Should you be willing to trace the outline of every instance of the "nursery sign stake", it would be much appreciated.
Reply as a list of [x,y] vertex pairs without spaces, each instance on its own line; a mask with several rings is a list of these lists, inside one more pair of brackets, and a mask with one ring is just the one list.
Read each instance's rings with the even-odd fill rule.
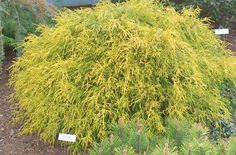
[[222,35],[229,34],[229,29],[215,29],[215,34],[218,35]]
[[58,140],[63,141],[72,142],[76,142],[76,135],[66,134],[64,134],[60,133],[58,139]]

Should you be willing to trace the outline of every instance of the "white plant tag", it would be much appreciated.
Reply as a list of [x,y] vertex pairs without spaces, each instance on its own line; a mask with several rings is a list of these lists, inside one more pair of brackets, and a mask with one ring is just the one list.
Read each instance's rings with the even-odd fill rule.
[[229,29],[215,29],[215,34],[218,35],[229,34]]
[[72,142],[76,142],[76,135],[64,134],[60,133],[58,139],[58,140],[63,141]]

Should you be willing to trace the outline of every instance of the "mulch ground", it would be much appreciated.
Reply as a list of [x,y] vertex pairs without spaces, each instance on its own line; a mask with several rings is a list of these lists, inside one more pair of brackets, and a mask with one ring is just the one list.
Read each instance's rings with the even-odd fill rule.
[[[11,113],[13,109],[12,108],[14,104],[13,103],[9,103],[8,99],[7,99],[12,92],[12,88],[11,90],[7,85],[9,77],[9,73],[8,69],[12,63],[12,59],[13,60],[15,56],[14,56],[13,52],[8,51],[6,54],[6,58],[3,65],[3,70],[1,74],[0,75],[0,155],[66,155],[66,148],[56,145],[57,146],[52,146],[46,143],[39,140],[38,140],[37,136],[23,136],[18,134],[20,127],[14,126],[11,124],[12,117]],[[233,35],[229,35],[225,38],[223,38],[231,43],[232,44],[228,47],[234,51],[236,56],[236,33]]]
[[235,56],[236,56],[236,30],[233,34],[226,36],[228,37],[226,37],[222,39],[230,43],[229,48],[230,49],[232,50]]

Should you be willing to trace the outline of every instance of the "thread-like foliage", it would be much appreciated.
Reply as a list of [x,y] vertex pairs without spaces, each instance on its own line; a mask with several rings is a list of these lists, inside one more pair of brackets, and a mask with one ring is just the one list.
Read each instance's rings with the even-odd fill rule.
[[100,3],[96,7],[73,11],[67,10],[56,17],[56,26],[51,28],[44,26],[39,27],[40,36],[31,35],[23,45],[24,53],[12,66],[10,83],[15,89],[15,96],[19,103],[19,109],[16,115],[16,121],[23,123],[22,133],[38,133],[41,139],[54,143],[58,133],[68,133],[77,135],[77,142],[70,145],[76,152],[80,147],[87,148],[92,142],[101,140],[109,134],[109,126],[120,118],[144,120],[148,134],[160,133],[165,131],[165,123],[167,118],[186,119],[190,121],[205,122],[209,119],[226,118],[229,114],[226,107],[227,101],[220,96],[220,87],[224,79],[235,80],[233,59],[216,36],[211,31],[208,24],[203,24],[207,20],[198,19],[198,11],[185,10],[181,13],[176,12],[173,8],[166,8],[162,5],[146,0],[133,0],[123,3]]

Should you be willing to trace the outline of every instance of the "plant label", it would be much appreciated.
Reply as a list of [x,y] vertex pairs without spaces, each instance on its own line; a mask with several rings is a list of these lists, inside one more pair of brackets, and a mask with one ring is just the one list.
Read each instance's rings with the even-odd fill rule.
[[58,139],[58,140],[63,141],[72,142],[76,142],[76,135],[64,134],[60,133]]
[[220,35],[229,34],[229,29],[215,29],[215,33],[216,35]]

